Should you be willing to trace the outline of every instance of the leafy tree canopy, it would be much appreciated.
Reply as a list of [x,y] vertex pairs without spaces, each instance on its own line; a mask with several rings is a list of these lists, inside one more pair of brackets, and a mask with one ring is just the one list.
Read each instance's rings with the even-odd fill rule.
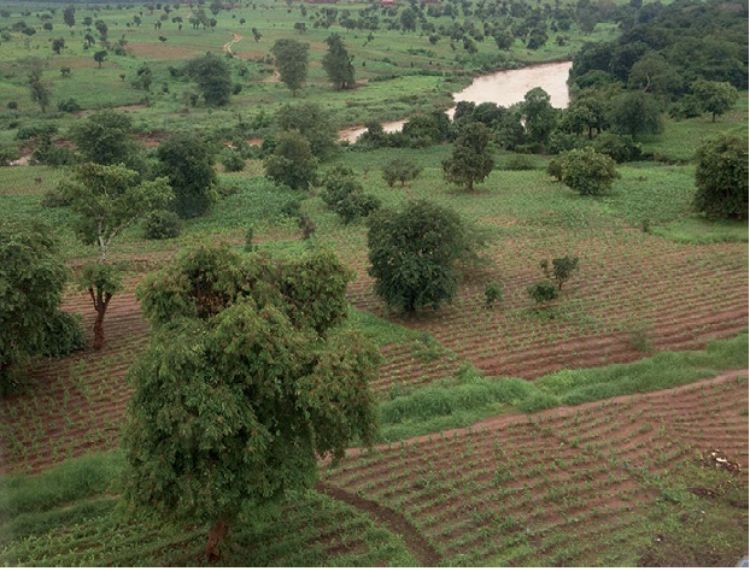
[[695,208],[712,218],[748,219],[748,140],[730,135],[723,135],[705,142],[697,152],[696,184],[697,190],[694,200]]

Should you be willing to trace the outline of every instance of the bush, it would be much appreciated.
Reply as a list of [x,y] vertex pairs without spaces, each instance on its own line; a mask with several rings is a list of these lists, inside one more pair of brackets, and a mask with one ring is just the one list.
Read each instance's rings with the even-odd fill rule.
[[74,113],[79,111],[82,109],[75,99],[71,98],[67,100],[58,102],[58,110],[61,112]]
[[423,169],[411,161],[405,159],[397,158],[387,163],[383,168],[383,178],[389,187],[393,187],[396,181],[400,181],[402,188],[408,182],[417,178]]
[[638,160],[641,156],[641,145],[634,142],[632,138],[612,133],[604,133],[597,138],[594,143],[594,148],[600,153],[607,155],[618,163],[633,161]]
[[254,250],[255,246],[253,245],[254,231],[253,227],[249,226],[246,230],[245,235],[245,243],[244,247],[245,251],[249,252]]
[[504,170],[517,171],[533,170],[535,167],[533,159],[527,155],[517,154],[512,154],[505,162],[503,166]]
[[375,196],[361,192],[352,192],[334,206],[333,209],[342,219],[346,225],[360,218],[366,218],[372,213],[380,208],[381,204],[380,200]]
[[144,237],[148,239],[158,240],[177,237],[180,233],[181,229],[181,225],[179,217],[175,212],[166,210],[157,210],[148,214],[144,223]]
[[554,300],[558,297],[558,290],[552,282],[548,281],[543,281],[532,285],[527,288],[527,293],[536,303],[541,305]]
[[64,193],[57,189],[46,191],[41,200],[41,205],[44,207],[51,208],[66,207],[71,204],[71,200]]
[[562,182],[582,195],[601,195],[610,189],[615,179],[619,178],[619,174],[616,170],[614,161],[608,156],[597,152],[591,147],[572,150],[561,156],[562,171]]
[[503,297],[503,289],[502,284],[493,281],[488,284],[485,289],[484,296],[485,294],[485,308],[492,309],[496,302],[502,301]]
[[558,181],[562,181],[562,174],[563,158],[557,157],[550,160],[547,167],[547,173]]
[[49,319],[44,325],[44,341],[38,349],[39,354],[49,357],[59,357],[67,355],[75,351],[85,348],[85,339],[80,316],[63,312],[58,312]]
[[748,140],[732,135],[722,135],[717,138],[708,140],[701,145],[697,152],[698,163],[695,176],[697,191],[694,198],[694,206],[711,218],[723,218],[748,219]]
[[328,207],[339,215],[346,224],[350,223],[359,218],[368,216],[380,207],[380,200],[369,194],[364,193],[361,185],[354,177],[353,171],[346,167],[337,166],[327,173],[324,181],[325,187],[321,197]]
[[266,176],[279,184],[283,184],[293,189],[307,189],[314,184],[317,178],[317,161],[313,155],[309,141],[297,131],[288,131],[281,134],[271,156],[267,158],[265,164]]
[[245,166],[245,162],[240,153],[234,150],[226,150],[222,155],[221,162],[227,172],[238,172],[244,170]]
[[284,204],[281,208],[281,212],[282,214],[291,218],[294,218],[298,216],[301,208],[301,203],[300,199],[292,199]]

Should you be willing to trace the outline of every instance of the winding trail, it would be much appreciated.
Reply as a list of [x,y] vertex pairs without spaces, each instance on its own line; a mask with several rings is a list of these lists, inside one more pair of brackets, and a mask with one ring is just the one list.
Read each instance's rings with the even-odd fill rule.
[[234,52],[232,50],[232,46],[242,40],[244,38],[239,34],[233,32],[233,38],[223,46],[223,51],[230,55],[234,55]]
[[375,521],[385,526],[392,532],[402,537],[407,547],[421,565],[425,567],[436,567],[440,565],[441,557],[437,551],[403,515],[385,506],[324,482],[319,482],[316,486],[316,490],[334,499],[348,504],[356,509],[368,512]]

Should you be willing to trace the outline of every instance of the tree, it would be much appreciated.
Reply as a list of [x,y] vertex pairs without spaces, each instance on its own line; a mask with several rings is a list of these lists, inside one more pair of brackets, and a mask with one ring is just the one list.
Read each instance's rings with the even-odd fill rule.
[[105,165],[86,163],[77,168],[72,179],[62,183],[60,193],[78,218],[74,223],[79,236],[86,243],[95,245],[99,253],[98,262],[84,266],[79,281],[82,288],[90,294],[96,313],[93,349],[100,350],[104,343],[103,321],[111,298],[120,286],[116,268],[107,264],[107,254],[112,243],[126,229],[150,212],[163,207],[172,197],[172,191],[165,178],[141,182],[139,174],[123,165]]
[[132,82],[134,87],[150,92],[150,87],[152,83],[153,79],[153,74],[150,67],[145,63],[140,66],[136,72],[136,79]]
[[175,195],[174,208],[182,218],[191,218],[204,214],[218,200],[215,188],[217,177],[214,167],[214,155],[209,145],[199,137],[191,133],[176,133],[163,142],[158,148],[156,153],[159,163],[156,169],[157,174],[167,177]]
[[697,190],[694,199],[694,207],[711,218],[732,218],[746,220],[748,216],[748,140],[732,135],[727,134],[705,141],[699,148],[697,154],[698,162],[695,177]]
[[326,39],[328,50],[322,60],[322,64],[331,82],[336,89],[349,89],[355,86],[354,67],[352,63],[352,58],[348,53],[339,34],[334,33]]
[[293,189],[307,189],[316,181],[317,162],[311,150],[310,144],[306,138],[296,131],[285,131],[279,136],[278,141],[273,153],[265,162],[266,175],[277,183],[286,185]]
[[59,55],[64,48],[65,46],[65,40],[62,38],[57,38],[52,40],[52,49],[54,53]]
[[326,158],[333,154],[337,147],[337,130],[329,114],[324,111],[318,104],[306,102],[294,105],[286,104],[281,107],[276,116],[276,120],[282,131],[298,131],[308,140],[311,150],[316,157]]
[[136,170],[141,168],[140,148],[132,136],[132,120],[125,114],[110,110],[106,110],[92,114],[84,120],[74,125],[70,132],[71,137],[84,161],[105,165],[123,164]]
[[579,134],[586,131],[589,139],[593,138],[595,132],[599,133],[608,126],[607,107],[607,103],[605,97],[593,91],[584,91],[577,97],[563,113],[559,127],[567,132]]
[[649,134],[658,133],[662,128],[660,111],[658,103],[652,96],[642,92],[629,92],[622,95],[615,100],[611,115],[611,123],[615,131],[635,137],[642,134]]
[[550,134],[557,124],[557,111],[550,105],[550,97],[542,88],[536,87],[525,94],[523,103],[521,105],[521,111],[525,119],[525,126],[529,139],[534,142],[541,144],[545,144]]
[[380,207],[380,201],[375,196],[364,193],[362,185],[356,179],[352,170],[345,167],[338,166],[328,172],[324,181],[325,189],[321,195],[321,197],[328,207],[339,215],[346,225],[360,218],[365,218]]
[[415,12],[412,8],[408,7],[401,12],[400,17],[400,23],[403,31],[415,31],[416,29],[417,16]]
[[703,110],[712,114],[712,121],[715,122],[717,115],[721,115],[728,111],[732,108],[738,97],[738,92],[730,83],[713,81],[698,80],[692,84],[691,89],[700,102]]
[[436,309],[445,301],[450,301],[456,293],[459,277],[458,262],[474,256],[474,243],[469,232],[456,212],[426,201],[409,202],[403,210],[381,209],[369,218],[368,242],[370,267],[368,272],[375,280],[375,291],[388,305],[410,313],[428,304]]
[[95,28],[99,32],[101,40],[107,40],[108,28],[106,24],[103,20],[97,20],[94,24]]
[[93,58],[94,56],[94,60],[98,63],[98,67],[101,68],[103,63],[106,59],[109,53],[105,50],[100,50],[96,52],[95,52]]
[[229,103],[232,86],[230,68],[224,59],[209,53],[192,60],[186,65],[185,71],[189,77],[197,83],[207,105],[212,106],[222,106]]
[[51,91],[47,84],[42,81],[42,69],[41,64],[34,62],[31,67],[28,77],[28,83],[32,100],[39,105],[42,113],[45,113],[50,101]]
[[276,60],[276,64],[281,80],[292,92],[295,95],[307,78],[308,64],[308,54],[309,46],[308,44],[289,39],[281,39],[276,41],[271,50],[271,52]]
[[442,162],[445,178],[450,182],[463,186],[468,191],[472,191],[475,183],[483,181],[492,170],[494,163],[489,149],[490,131],[486,126],[478,122],[473,122],[464,127],[457,138],[453,148],[452,157]]
[[608,156],[597,152],[591,147],[586,147],[581,149],[574,149],[561,156],[561,180],[565,184],[582,195],[597,195],[602,194],[610,189],[614,181],[619,177],[614,160]]
[[402,188],[408,182],[417,178],[421,172],[422,168],[411,161],[400,158],[395,158],[384,165],[383,170],[383,178],[389,187],[393,187],[396,181],[400,181]]
[[70,27],[73,27],[75,24],[75,7],[71,5],[63,9],[63,17],[64,23]]
[[631,89],[639,89],[647,93],[666,95],[677,95],[683,88],[684,83],[678,71],[666,61],[664,57],[654,52],[649,52],[632,66],[628,78],[628,84]]
[[559,290],[561,291],[564,284],[569,280],[572,275],[578,268],[578,257],[566,255],[564,257],[552,259],[551,268],[548,259],[541,260],[540,266],[547,279],[552,280],[557,284]]
[[135,389],[129,408],[124,440],[127,462],[124,496],[131,505],[155,511],[161,516],[210,525],[205,552],[210,561],[218,558],[220,544],[242,509],[254,510],[282,497],[287,491],[310,488],[316,480],[318,459],[329,455],[338,460],[355,438],[367,445],[373,441],[376,425],[375,402],[369,384],[376,378],[380,357],[374,346],[356,333],[332,331],[346,317],[346,285],[351,276],[331,253],[315,252],[287,265],[253,253],[242,257],[226,247],[199,246],[144,280],[137,293],[154,329],[149,347],[127,374]]
[[83,346],[83,338],[79,321],[72,315],[61,312],[59,308],[67,275],[63,259],[59,254],[50,228],[36,220],[18,220],[2,219],[0,226],[0,395],[19,388],[28,359],[36,355],[60,356]]

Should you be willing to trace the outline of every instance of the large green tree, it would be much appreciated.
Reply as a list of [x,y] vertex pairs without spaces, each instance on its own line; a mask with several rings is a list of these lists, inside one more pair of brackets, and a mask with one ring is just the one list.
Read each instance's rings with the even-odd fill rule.
[[703,142],[697,153],[698,163],[695,176],[697,190],[694,200],[695,208],[712,218],[748,219],[748,139],[728,134]]
[[232,88],[230,68],[225,59],[210,53],[196,58],[187,63],[185,70],[188,76],[197,83],[207,105],[212,106],[222,106],[229,103]]
[[58,356],[82,347],[83,339],[79,321],[73,316],[59,310],[67,273],[50,228],[36,220],[12,220],[2,219],[0,223],[0,395],[9,392],[19,387],[24,375],[24,366],[33,355]]
[[166,178],[158,178],[152,181],[141,181],[138,173],[121,165],[104,165],[85,163],[77,168],[72,179],[61,184],[61,193],[77,217],[74,223],[80,237],[86,243],[96,245],[99,254],[98,261],[83,267],[79,281],[80,286],[89,293],[96,313],[94,328],[94,350],[102,349],[104,342],[103,321],[112,297],[119,288],[120,284],[118,273],[114,266],[108,264],[107,256],[113,242],[128,228],[153,211],[164,207],[172,198],[173,194]]
[[217,178],[214,166],[214,154],[210,146],[200,137],[191,133],[175,133],[159,146],[156,153],[159,161],[156,171],[159,175],[167,177],[174,192],[174,208],[182,218],[191,218],[204,214],[217,200],[216,186]]
[[597,152],[590,146],[580,149],[575,149],[567,152],[560,156],[561,172],[561,178],[562,182],[582,195],[597,195],[602,194],[609,190],[615,180],[619,177],[614,160],[607,155]]
[[452,299],[458,286],[459,276],[458,262],[473,259],[475,242],[470,231],[456,212],[426,201],[409,202],[402,210],[382,209],[369,216],[368,255],[371,266],[368,271],[375,280],[375,291],[388,305],[409,313],[427,305],[437,308],[444,302]]
[[493,169],[494,163],[489,147],[491,132],[483,123],[473,122],[464,127],[455,141],[451,157],[442,163],[445,178],[450,182],[463,186],[467,191],[472,191],[475,183],[483,181]]
[[557,123],[558,115],[558,111],[551,106],[550,97],[542,88],[536,87],[525,94],[524,100],[521,104],[521,111],[525,121],[525,127],[529,140],[535,143],[545,144],[550,134],[554,129]]
[[315,183],[317,174],[317,162],[312,152],[309,141],[297,131],[285,131],[279,137],[278,142],[272,155],[266,159],[265,164],[266,175],[277,183],[286,185],[293,189],[307,189]]
[[160,515],[210,525],[206,553],[209,559],[217,558],[221,541],[241,510],[251,510],[279,498],[288,490],[308,488],[315,483],[318,457],[342,457],[346,447],[356,439],[366,444],[372,442],[376,427],[374,400],[368,384],[375,378],[380,357],[376,349],[359,335],[332,329],[346,318],[346,284],[350,276],[332,254],[316,251],[294,262],[280,263],[257,253],[242,258],[225,246],[199,246],[146,279],[138,289],[145,313],[155,327],[149,347],[127,373],[135,389],[124,437],[128,466],[125,476],[125,498],[133,505],[156,511]]
[[322,64],[331,82],[336,89],[349,89],[355,86],[355,73],[352,58],[347,51],[339,34],[333,33],[326,40],[328,47],[328,52],[323,56]]
[[43,80],[42,76],[43,70],[41,62],[33,61],[28,74],[28,84],[32,101],[39,105],[42,113],[45,113],[50,102],[51,94],[51,89]]
[[276,66],[281,80],[292,92],[294,96],[306,81],[308,69],[308,57],[309,45],[292,39],[278,39],[270,50],[276,61]]

